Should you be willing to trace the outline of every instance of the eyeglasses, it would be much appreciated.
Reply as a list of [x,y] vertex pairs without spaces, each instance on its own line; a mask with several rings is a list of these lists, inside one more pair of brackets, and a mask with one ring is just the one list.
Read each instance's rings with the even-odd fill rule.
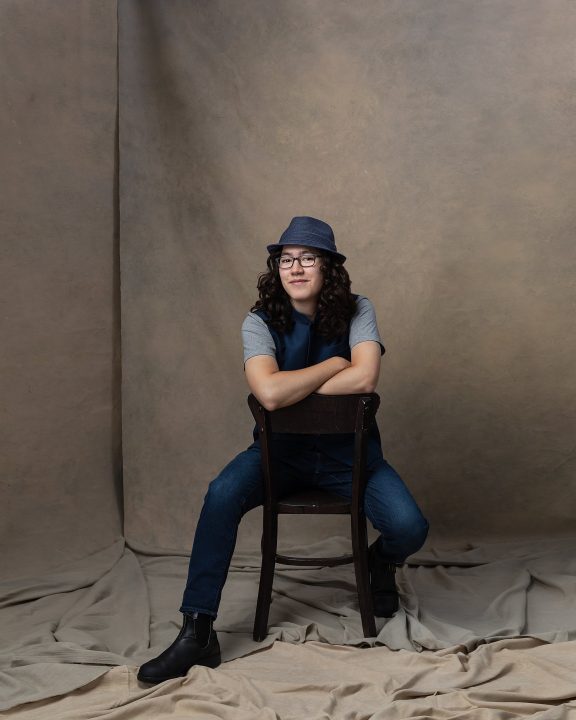
[[283,270],[287,270],[292,268],[295,260],[297,260],[302,268],[306,268],[314,266],[318,255],[312,254],[304,254],[297,257],[286,255],[278,257],[277,261],[279,268]]

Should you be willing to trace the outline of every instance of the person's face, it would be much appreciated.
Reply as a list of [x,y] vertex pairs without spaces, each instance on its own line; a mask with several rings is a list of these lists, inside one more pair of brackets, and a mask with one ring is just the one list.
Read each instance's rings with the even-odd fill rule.
[[[284,289],[294,305],[298,310],[298,305],[304,303],[317,302],[323,285],[322,264],[322,259],[319,252],[315,249],[303,246],[285,246],[282,250],[279,262],[279,274]],[[313,257],[315,264],[309,265]],[[289,267],[291,260],[294,259],[291,267]]]

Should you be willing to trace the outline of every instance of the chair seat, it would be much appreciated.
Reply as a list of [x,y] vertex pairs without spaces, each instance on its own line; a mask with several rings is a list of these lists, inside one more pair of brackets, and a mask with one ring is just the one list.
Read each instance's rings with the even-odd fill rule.
[[276,504],[276,511],[280,514],[351,514],[351,504],[349,500],[337,494],[327,491],[312,489],[310,490],[305,490],[282,497]]

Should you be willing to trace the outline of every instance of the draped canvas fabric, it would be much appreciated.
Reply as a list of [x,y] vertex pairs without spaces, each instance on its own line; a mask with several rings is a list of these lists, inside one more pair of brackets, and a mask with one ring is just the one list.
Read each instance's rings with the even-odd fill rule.
[[[1,707],[8,717],[112,717],[135,718],[197,712],[201,717],[228,718],[233,709],[260,717],[323,717],[350,717],[351,707],[362,717],[459,717],[465,708],[474,717],[522,717],[554,709],[553,718],[571,717],[576,709],[576,560],[571,542],[557,540],[546,543],[508,543],[443,551],[443,563],[423,552],[399,572],[398,583],[402,600],[400,611],[391,620],[377,620],[377,638],[363,639],[352,568],[346,566],[334,568],[278,568],[275,578],[268,637],[260,644],[251,639],[259,569],[258,557],[252,553],[236,553],[223,595],[221,613],[216,622],[224,664],[215,672],[196,667],[188,677],[151,690],[136,681],[136,666],[161,652],[175,636],[180,621],[173,600],[183,584],[188,560],[183,556],[138,556],[119,543],[103,553],[31,582],[2,585],[3,648],[0,654]],[[333,537],[308,551],[339,554],[346,543]],[[326,649],[307,650],[309,643],[322,643]],[[283,644],[300,646],[286,651]],[[236,658],[250,656],[238,665]]]
[[[574,526],[575,294],[574,8],[569,0],[328,1],[6,0],[0,5],[2,229],[1,457],[0,706],[8,717],[283,717],[571,718],[576,715],[576,535]],[[357,292],[373,300],[386,350],[378,390],[382,399],[379,419],[385,455],[401,474],[432,524],[429,541],[397,574],[403,607],[393,619],[378,621],[378,638],[363,640],[351,567],[277,570],[268,641],[259,645],[251,640],[259,567],[260,511],[245,516],[217,622],[225,664],[152,689],[136,683],[134,668],[166,647],[176,634],[188,554],[207,483],[252,438],[239,325],[256,298],[256,280],[265,267],[265,245],[276,241],[293,216],[306,213],[331,222]],[[346,519],[287,518],[280,523],[280,546],[339,552],[346,546]]]

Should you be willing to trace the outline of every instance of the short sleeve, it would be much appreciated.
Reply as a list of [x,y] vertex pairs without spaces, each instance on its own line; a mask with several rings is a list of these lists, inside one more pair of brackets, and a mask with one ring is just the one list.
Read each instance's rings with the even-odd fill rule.
[[247,316],[244,321],[242,327],[242,336],[244,351],[244,363],[250,358],[259,355],[269,355],[276,358],[276,349],[274,341],[265,321],[256,314],[251,312]]
[[382,342],[377,325],[375,310],[370,300],[364,296],[359,295],[357,298],[357,311],[351,320],[349,336],[349,343],[351,350],[355,345],[368,340],[377,342],[381,348],[381,354],[384,354],[385,348]]

